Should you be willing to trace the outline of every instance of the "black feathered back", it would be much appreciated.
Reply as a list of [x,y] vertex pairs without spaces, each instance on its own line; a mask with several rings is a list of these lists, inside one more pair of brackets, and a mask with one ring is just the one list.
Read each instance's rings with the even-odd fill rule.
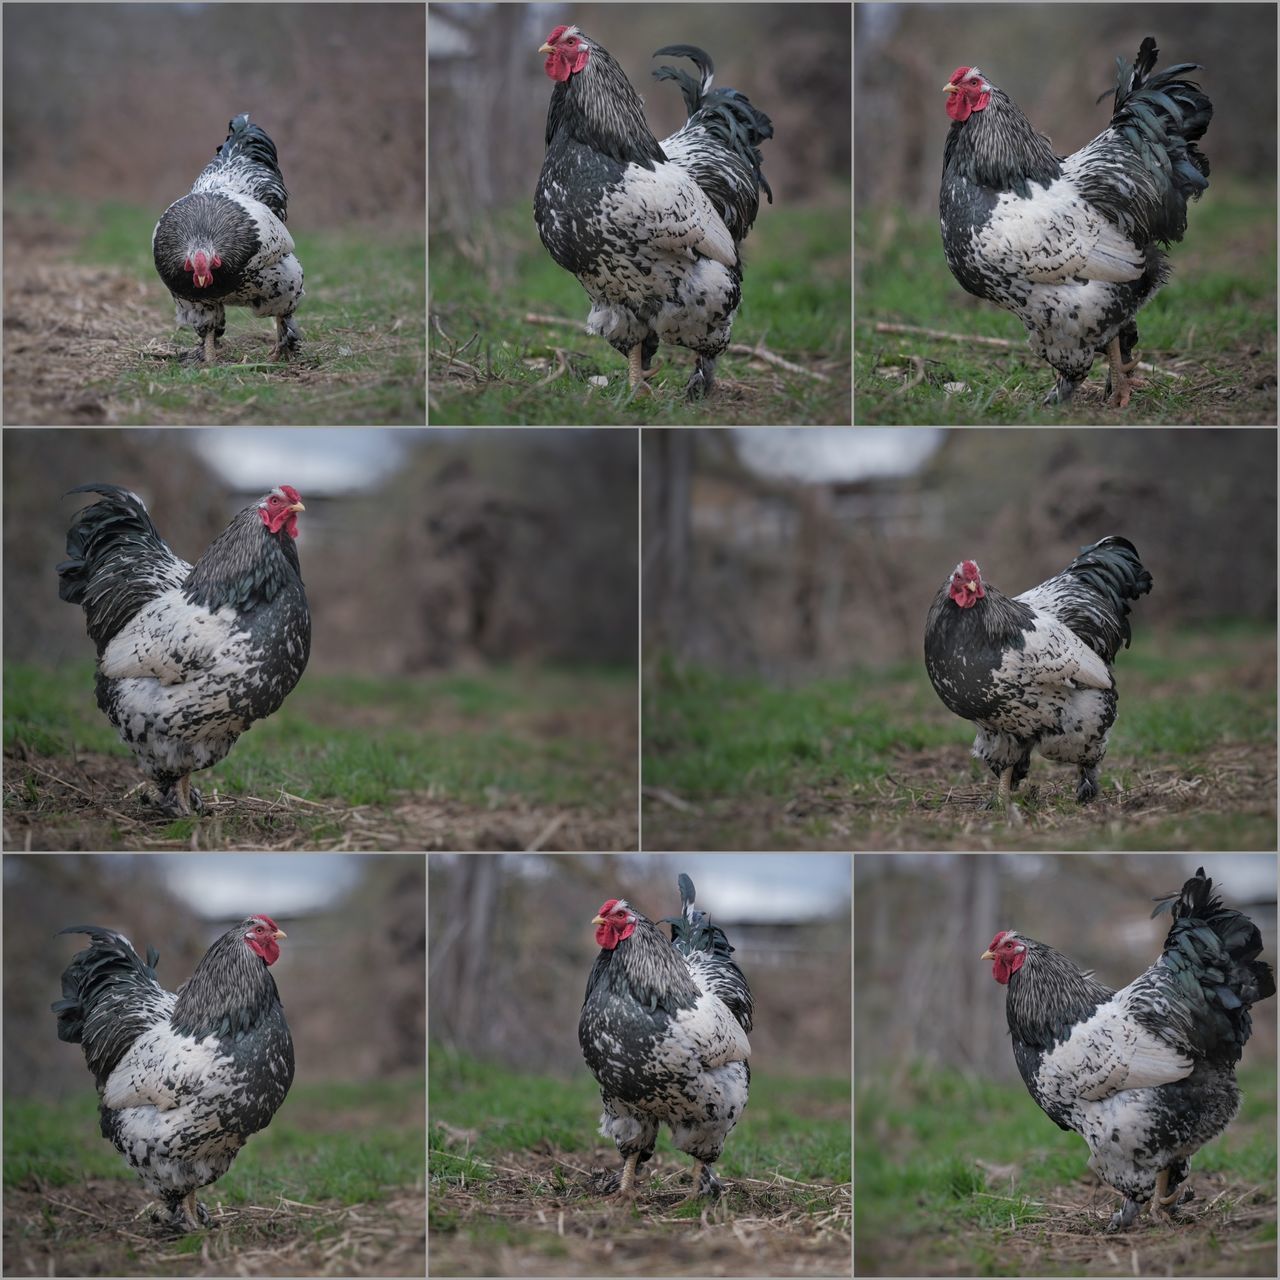
[[1162,961],[1176,975],[1178,987],[1205,1016],[1194,1023],[1194,1047],[1212,1061],[1238,1063],[1251,1032],[1250,1005],[1275,994],[1276,988],[1271,966],[1257,959],[1263,946],[1259,928],[1240,911],[1224,906],[1221,898],[1212,893],[1213,882],[1200,867],[1178,892],[1157,899],[1151,917],[1168,912],[1174,919],[1163,950]]

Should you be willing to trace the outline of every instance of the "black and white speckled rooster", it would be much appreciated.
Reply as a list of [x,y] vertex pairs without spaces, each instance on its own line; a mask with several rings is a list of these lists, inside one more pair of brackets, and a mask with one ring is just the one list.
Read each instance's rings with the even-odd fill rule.
[[1089,1167],[1126,1198],[1107,1229],[1128,1228],[1147,1201],[1167,1209],[1192,1195],[1175,1191],[1188,1175],[1190,1155],[1225,1129],[1240,1104],[1234,1070],[1252,1030],[1249,1006],[1276,993],[1271,967],[1257,958],[1263,948],[1259,929],[1241,912],[1222,906],[1202,868],[1178,892],[1158,900],[1153,916],[1170,911],[1173,923],[1157,963],[1122,990],[1112,991],[1053,948],[1009,930],[999,932],[981,958],[993,960],[993,978],[1007,986],[1007,1018],[1018,1069],[1033,1099],[1060,1128],[1081,1133],[1090,1149]]
[[225,305],[248,306],[256,317],[275,317],[277,333],[271,357],[278,360],[297,347],[300,335],[292,315],[303,294],[303,272],[286,226],[288,197],[272,139],[245,113],[230,121],[228,136],[187,194],[171,205],[160,218],[153,233],[153,255],[157,271],[174,298],[178,325],[193,327],[199,340],[193,358],[213,361],[216,341],[225,331]]
[[1077,799],[1085,803],[1098,795],[1098,770],[1117,711],[1118,698],[1112,668],[1118,649],[1130,643],[1129,602],[1150,591],[1152,579],[1129,540],[1112,535],[1084,549],[1062,573],[1011,599],[983,580],[978,565],[970,559],[959,563],[936,597],[927,617],[924,646],[927,672],[939,696],[952,712],[979,725],[972,752],[1000,779],[996,802],[1008,808],[1011,792],[1027,774],[1033,749],[1052,761],[1078,766]]
[[63,998],[52,1005],[62,1042],[81,1044],[100,1097],[101,1130],[137,1172],[148,1192],[164,1200],[172,1227],[187,1231],[209,1222],[208,1211],[194,1199],[196,1190],[222,1177],[250,1135],[266,1127],[288,1094],[294,1072],[293,1045],[275,983],[267,968],[280,957],[279,939],[287,936],[269,916],[251,916],[216,940],[176,995],[159,986],[155,970],[159,955],[149,946],[145,964],[123,934],[94,926],[74,926],[60,932],[90,934],[92,945],[75,955],[62,976]]
[[1066,159],[1056,156],[1048,139],[1036,132],[1018,106],[975,67],[960,66],[945,87],[951,125],[946,141],[940,203],[942,238],[949,268],[966,291],[1013,311],[1027,328],[1031,347],[1059,373],[1045,403],[1068,401],[1100,352],[1109,356],[1108,393],[1112,406],[1128,404],[1137,333],[1135,314],[1164,284],[1171,268],[1156,244],[1181,240],[1187,224],[1187,201],[1208,187],[1209,163],[1195,145],[1209,126],[1213,106],[1197,84],[1184,76],[1199,65],[1185,62],[1152,76],[1158,53],[1154,39],[1147,37],[1131,68],[1120,59],[1112,122],[1102,134]]
[[574,26],[556,26],[542,47],[547,75],[555,82],[547,122],[545,159],[535,196],[535,218],[542,241],[558,264],[575,274],[593,302],[586,329],[605,338],[628,359],[630,385],[636,389],[653,370],[651,361],[661,341],[696,351],[698,364],[685,390],[691,398],[707,394],[713,387],[715,360],[729,345],[732,322],[741,299],[742,263],[739,248],[757,216],[760,189],[773,198],[762,173],[758,144],[772,135],[771,121],[737,90],[712,88],[714,66],[705,51],[689,45],[665,46],[654,54],[689,58],[700,68],[701,81],[668,66],[653,72],[656,79],[674,79],[681,87],[690,117],[681,129],[660,144],[649,128],[642,103],[623,70],[607,51]]
[[116,485],[89,484],[70,491],[100,493],[104,499],[78,512],[67,536],[67,560],[57,566],[62,600],[84,606],[89,636],[97,645],[96,702],[134,752],[143,773],[159,787],[159,805],[167,814],[184,815],[202,807],[200,793],[190,785],[190,773],[219,763],[250,724],[275,712],[303,674],[310,652],[310,618],[296,550],[297,512],[305,510],[296,488],[279,486],[239,513],[194,566],[177,557],[162,539],[140,497]]
[[752,996],[723,930],[694,908],[695,888],[689,876],[681,874],[678,880],[682,903],[682,916],[671,920],[672,940],[623,899],[605,901],[593,922],[601,950],[589,978],[579,1024],[579,1039],[586,1062],[600,1084],[603,1107],[600,1133],[614,1140],[625,1165],[609,1186],[625,1197],[633,1197],[636,1166],[652,1157],[660,1123],[670,1126],[674,1145],[700,1162],[696,1195],[717,1199],[723,1188],[711,1169],[746,1106],[750,1079],[748,1034],[752,1025]]

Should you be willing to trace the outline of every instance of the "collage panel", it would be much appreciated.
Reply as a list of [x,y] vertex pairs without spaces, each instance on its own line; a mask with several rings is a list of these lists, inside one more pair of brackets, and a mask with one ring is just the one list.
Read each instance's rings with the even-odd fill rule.
[[5,847],[61,851],[217,849],[282,850],[637,849],[637,437],[613,431],[510,432],[316,428],[212,428],[193,430],[7,430],[4,435]]
[[196,4],[14,4],[3,9],[5,318],[4,425],[425,425],[426,291],[425,198],[425,5],[412,3]]
[[727,431],[643,433],[643,831],[647,850],[830,849],[1274,849],[1276,845],[1276,436],[1273,430],[743,428]]
[[860,1276],[1083,1275],[1259,1276],[1273,1272],[1276,1214],[1276,853],[1246,854],[859,854],[855,856],[854,1035],[856,1224],[853,1274]]
[[848,1276],[851,1250],[851,859],[847,854],[455,855],[429,855],[429,1273],[434,1276],[568,1276],[624,1269],[639,1275]]
[[839,423],[851,421],[851,6],[847,3],[784,3],[775,0],[727,8],[722,3],[526,4],[431,3],[428,7],[429,424],[443,426]]
[[1069,425],[1277,425],[1277,133],[1269,124],[1278,48],[1276,12],[1256,4],[1108,6],[1114,23],[1079,5],[1016,3],[948,5],[858,3],[854,5],[855,66],[853,116],[856,186],[855,423],[1057,427]]
[[228,1276],[250,1267],[255,1275],[423,1276],[425,1269],[425,857],[421,854],[184,853],[3,855],[4,1266],[6,1275]]

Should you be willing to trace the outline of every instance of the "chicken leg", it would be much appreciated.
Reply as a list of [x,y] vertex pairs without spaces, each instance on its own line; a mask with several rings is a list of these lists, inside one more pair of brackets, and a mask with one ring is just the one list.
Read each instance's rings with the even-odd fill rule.
[[647,380],[655,373],[660,366],[655,364],[646,370],[642,368],[643,356],[643,343],[638,343],[629,350],[628,363],[629,383],[634,394],[643,390],[652,395],[652,389]]
[[634,1152],[626,1157],[617,1188],[618,1197],[623,1200],[633,1200],[635,1193],[635,1174],[639,1156],[639,1152]]
[[1109,380],[1112,388],[1108,406],[1122,408],[1129,404],[1132,386],[1136,384],[1136,380],[1130,380],[1127,375],[1137,368],[1139,361],[1134,357],[1126,365],[1121,354],[1120,339],[1118,335],[1111,340],[1107,348],[1110,366]]
[[1015,825],[1023,824],[1023,818],[1012,796],[1013,777],[1016,765],[1010,765],[1001,772],[996,793],[992,798],[990,805],[1003,810],[1011,823]]
[[297,348],[299,344],[300,334],[294,319],[290,316],[276,316],[277,336],[276,342],[270,354],[270,358],[274,361],[285,361]]

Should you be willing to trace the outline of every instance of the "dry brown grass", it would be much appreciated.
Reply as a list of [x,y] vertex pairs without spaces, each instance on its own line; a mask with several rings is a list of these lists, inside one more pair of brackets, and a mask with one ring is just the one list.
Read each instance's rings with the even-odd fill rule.
[[847,1184],[800,1183],[778,1176],[771,1181],[725,1176],[726,1195],[716,1205],[673,1212],[691,1191],[693,1166],[690,1160],[658,1156],[638,1175],[636,1202],[630,1207],[598,1193],[599,1171],[560,1156],[548,1147],[541,1152],[511,1153],[505,1165],[490,1164],[491,1180],[432,1192],[431,1274],[469,1276],[577,1275],[818,1276],[849,1274],[851,1241],[851,1187]]
[[424,1204],[420,1194],[406,1192],[374,1205],[306,1204],[281,1197],[271,1206],[222,1206],[213,1195],[206,1198],[213,1222],[194,1251],[177,1248],[175,1238],[149,1219],[153,1206],[131,1182],[97,1179],[72,1187],[6,1190],[5,1200],[4,1255],[5,1275],[230,1276],[422,1276],[425,1272]]

